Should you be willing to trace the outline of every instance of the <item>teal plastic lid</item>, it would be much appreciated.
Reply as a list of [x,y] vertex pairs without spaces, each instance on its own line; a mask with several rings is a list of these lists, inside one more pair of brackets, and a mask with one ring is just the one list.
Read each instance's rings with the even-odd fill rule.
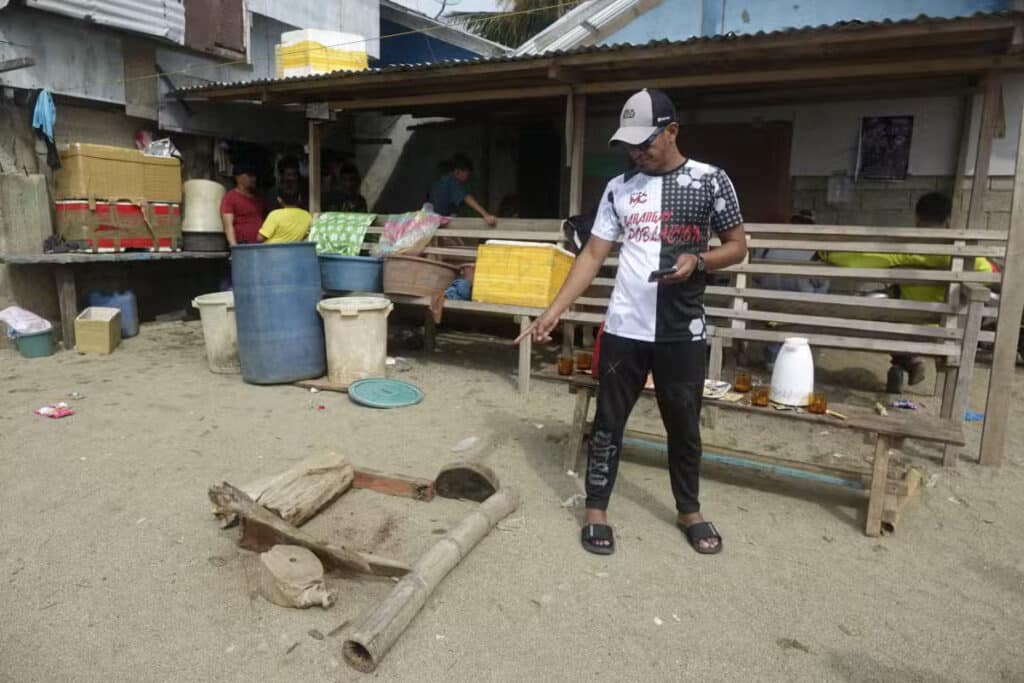
[[360,405],[374,408],[387,409],[411,406],[417,404],[423,400],[425,394],[417,387],[409,383],[392,379],[372,378],[357,381],[349,386],[348,391],[351,400]]

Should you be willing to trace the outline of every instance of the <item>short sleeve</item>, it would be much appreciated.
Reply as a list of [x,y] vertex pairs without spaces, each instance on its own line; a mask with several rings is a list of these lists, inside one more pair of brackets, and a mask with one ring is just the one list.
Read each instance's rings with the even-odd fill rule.
[[235,209],[233,199],[233,193],[229,192],[223,196],[220,205],[220,214],[235,214]]
[[712,177],[711,187],[713,194],[713,203],[710,226],[714,234],[725,232],[742,224],[743,220],[737,196],[733,185],[727,174],[719,168]]
[[606,187],[603,197],[598,207],[597,213],[590,234],[606,241],[616,241],[622,236],[622,227],[614,207],[614,195],[611,182]]
[[271,239],[275,234],[277,227],[276,217],[272,211],[267,217],[259,231],[259,234],[267,240]]

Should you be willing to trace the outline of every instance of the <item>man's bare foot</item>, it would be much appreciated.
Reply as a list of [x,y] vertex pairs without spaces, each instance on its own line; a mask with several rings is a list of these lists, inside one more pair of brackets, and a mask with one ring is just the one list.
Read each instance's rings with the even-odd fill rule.
[[[677,520],[678,525],[685,530],[694,525],[705,521],[700,512],[686,514],[679,514]],[[720,546],[720,539],[716,538],[705,538],[698,541],[697,545],[699,549],[710,553]]]

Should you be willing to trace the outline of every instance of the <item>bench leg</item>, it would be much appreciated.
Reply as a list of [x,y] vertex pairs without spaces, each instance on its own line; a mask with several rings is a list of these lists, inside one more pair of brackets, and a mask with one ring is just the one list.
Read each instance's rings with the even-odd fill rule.
[[889,436],[879,434],[877,438],[869,492],[868,512],[865,532],[867,536],[876,537],[881,535],[882,514],[884,508],[888,478],[889,460]]
[[[519,346],[518,373],[518,387],[520,394],[526,395],[529,391],[531,368],[532,344],[532,338],[528,335],[522,341]],[[526,316],[519,317],[520,327],[520,334],[524,333],[531,326],[531,319]]]
[[574,323],[562,322],[562,356],[570,356],[570,357],[574,355],[574,351],[575,331],[576,327]]
[[707,374],[709,379],[718,380],[722,379],[723,361],[723,338],[711,337],[709,341],[710,345],[710,355]]
[[434,320],[432,311],[427,307],[425,314],[424,323],[424,349],[428,352],[432,352],[435,350],[436,338],[436,326]]
[[586,421],[593,392],[589,389],[581,388],[577,391],[575,407],[568,445],[564,455],[563,471],[575,470],[582,451]]
[[55,270],[56,285],[60,310],[63,341],[65,350],[74,350],[76,342],[74,323],[78,314],[76,282],[73,268],[69,265],[58,265]]

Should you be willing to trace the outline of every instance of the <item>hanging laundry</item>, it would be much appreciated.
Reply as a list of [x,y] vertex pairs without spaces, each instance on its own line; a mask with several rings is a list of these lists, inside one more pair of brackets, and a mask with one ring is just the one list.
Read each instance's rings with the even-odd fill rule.
[[56,118],[56,110],[51,94],[44,89],[38,93],[33,113],[32,126],[38,136],[44,140],[47,146],[47,162],[50,167],[55,170],[61,167],[60,157],[56,147],[54,135],[54,126]]

